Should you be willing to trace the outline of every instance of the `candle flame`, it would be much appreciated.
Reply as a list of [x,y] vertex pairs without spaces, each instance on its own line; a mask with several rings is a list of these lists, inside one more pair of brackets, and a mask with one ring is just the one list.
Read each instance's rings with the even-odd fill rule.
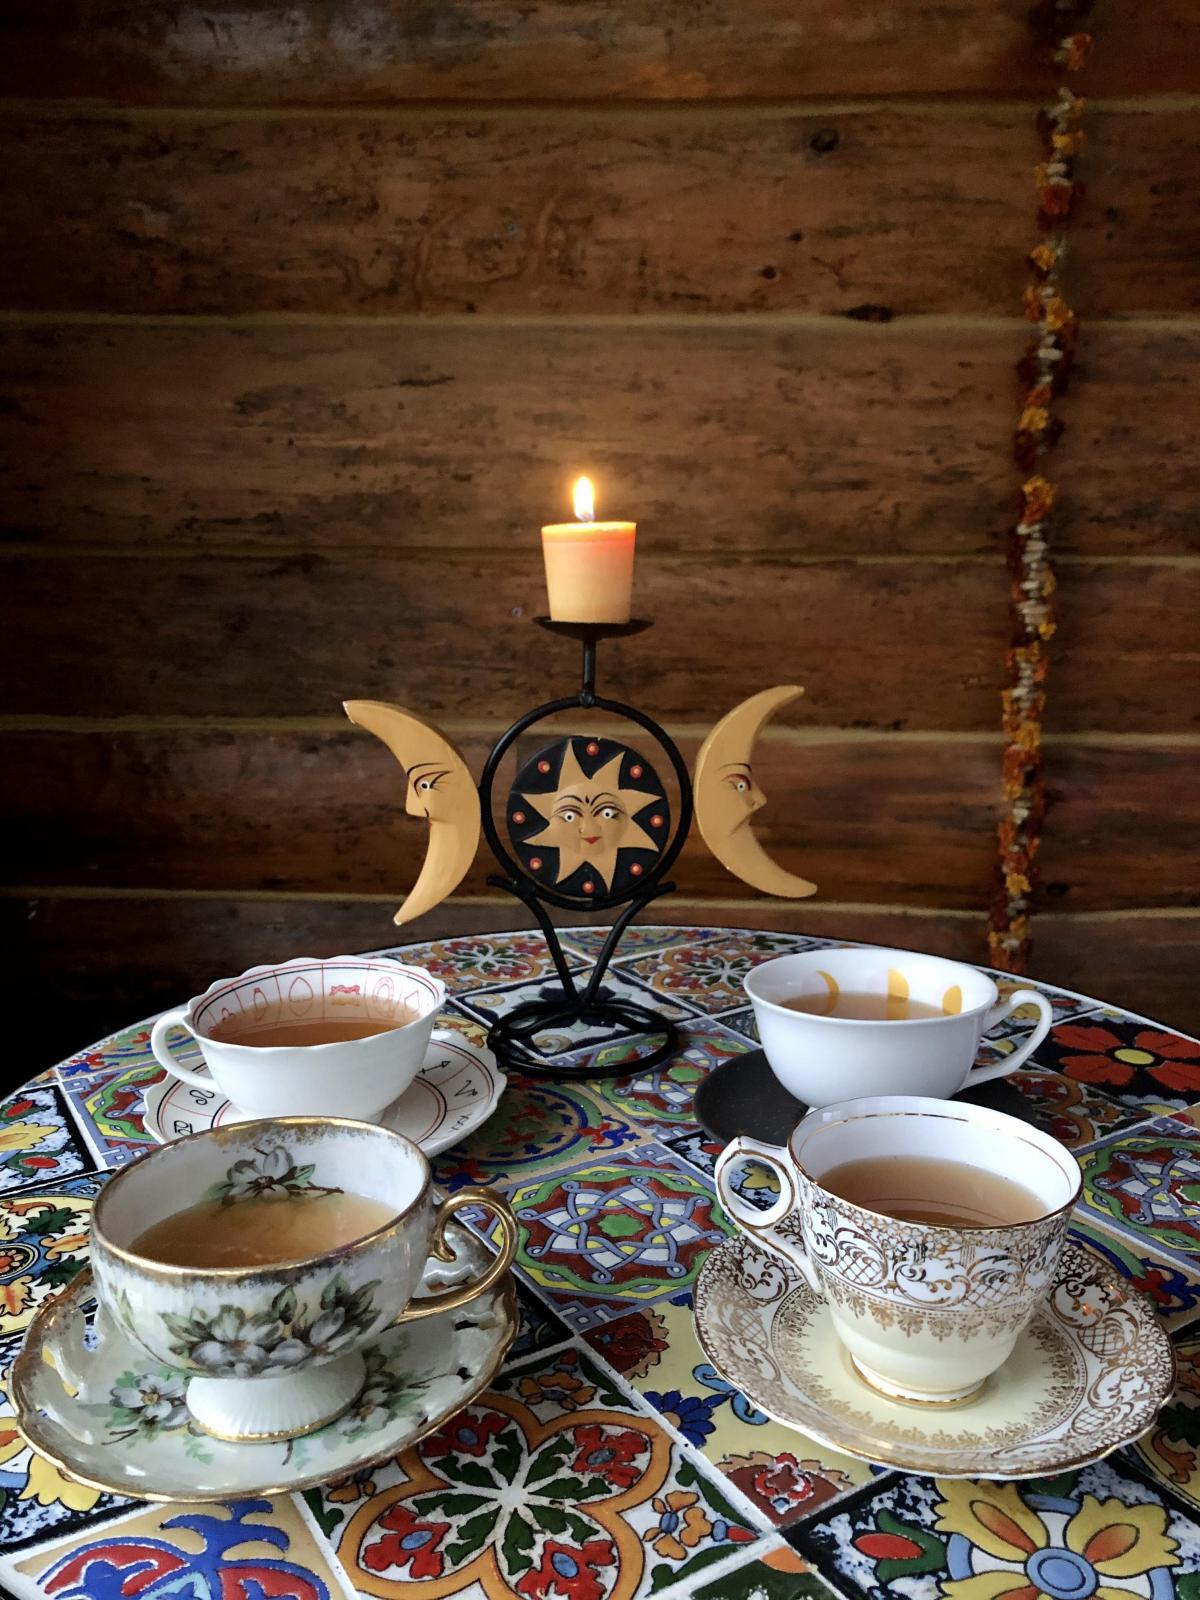
[[573,489],[573,501],[575,520],[582,522],[591,522],[594,518],[594,493],[592,481],[586,476],[581,476],[575,483]]

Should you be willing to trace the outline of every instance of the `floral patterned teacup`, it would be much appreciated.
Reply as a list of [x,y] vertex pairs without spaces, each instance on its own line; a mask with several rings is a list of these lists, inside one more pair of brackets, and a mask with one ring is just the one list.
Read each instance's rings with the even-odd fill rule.
[[[405,1137],[382,1127],[340,1119],[298,1117],[228,1125],[184,1138],[151,1152],[115,1175],[94,1204],[90,1249],[98,1293],[108,1313],[155,1358],[188,1375],[187,1405],[198,1425],[222,1438],[251,1441],[294,1437],[324,1425],[353,1402],[364,1380],[362,1346],[397,1323],[448,1311],[482,1294],[509,1270],[515,1249],[516,1226],[506,1201],[489,1189],[468,1189],[436,1204],[428,1162],[419,1148]],[[361,1196],[382,1202],[395,1212],[391,1219],[357,1240],[312,1256],[263,1266],[194,1268],[165,1264],[130,1248],[154,1224],[205,1200],[233,1208],[250,1196],[299,1196],[315,1190]],[[425,1275],[443,1278],[452,1255],[445,1239],[446,1224],[456,1212],[482,1204],[499,1216],[503,1241],[499,1254],[479,1277],[413,1298]]]
[[[1046,1134],[1017,1119],[973,1104],[918,1097],[873,1097],[811,1111],[794,1130],[786,1150],[738,1137],[719,1156],[714,1174],[723,1207],[755,1242],[799,1272],[828,1306],[832,1324],[861,1378],[891,1399],[942,1404],[969,1399],[1005,1361],[1049,1290],[1082,1177],[1072,1153]],[[964,1165],[1017,1182],[1032,1195],[1041,1213],[1028,1220],[995,1225],[903,1221],[857,1204],[823,1186],[823,1178],[846,1164],[890,1158],[907,1157]],[[743,1197],[737,1174],[746,1161],[768,1165],[780,1182],[780,1193],[765,1210]]]
[[[182,1008],[160,1016],[151,1030],[151,1049],[162,1066],[174,1076],[211,1095],[214,1084],[245,1117],[342,1116],[374,1121],[409,1087],[421,1067],[446,993],[443,983],[425,970],[380,957],[339,956],[326,958],[298,958],[276,966],[255,966],[237,977],[219,980]],[[188,1029],[199,1046],[212,1077],[207,1079],[181,1064],[167,1049],[166,1034],[177,1025]],[[375,1024],[384,1031],[360,1037],[320,1042],[330,1023]],[[301,1037],[311,1029],[314,1042],[262,1045],[255,1036],[282,1026]]]

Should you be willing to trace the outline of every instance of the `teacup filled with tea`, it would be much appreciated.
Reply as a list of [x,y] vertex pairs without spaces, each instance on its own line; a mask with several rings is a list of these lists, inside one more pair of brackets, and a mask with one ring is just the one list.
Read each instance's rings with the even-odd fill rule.
[[[744,980],[767,1061],[781,1084],[807,1107],[873,1095],[908,1094],[949,1097],[962,1088],[1007,1075],[1027,1059],[1045,1037],[1054,1019],[1049,1000],[1031,989],[1020,989],[1002,999],[993,981],[974,967],[942,958],[897,949],[864,947],[816,950],[784,955],[753,968]],[[1025,1039],[1000,1061],[983,1066],[973,1065],[983,1035],[1025,1006],[1039,1013],[1037,1022]]]
[[[940,1403],[969,1399],[1004,1362],[1050,1288],[1071,1213],[1082,1183],[1074,1156],[1054,1139],[1019,1120],[980,1106],[918,1097],[879,1097],[832,1105],[809,1113],[795,1129],[785,1149],[736,1138],[716,1161],[716,1181],[721,1201],[739,1227],[801,1274],[828,1305],[834,1328],[861,1378],[891,1399]],[[737,1173],[747,1161],[767,1165],[780,1181],[780,1194],[767,1210],[759,1210],[738,1192]]]
[[[325,959],[301,958],[278,965],[255,967],[235,978],[219,980],[184,1007],[158,1017],[151,1034],[152,1052],[169,1073],[209,1093],[215,1084],[243,1116],[340,1115],[373,1122],[410,1086],[423,1062],[446,991],[441,981],[422,969],[382,958],[340,956]],[[167,1034],[179,1026],[194,1036],[212,1076],[208,1079],[180,1063],[167,1048]]]
[[[157,1359],[188,1374],[187,1405],[197,1425],[222,1438],[252,1441],[297,1436],[330,1421],[355,1400],[364,1378],[363,1346],[395,1324],[453,1309],[483,1293],[509,1270],[517,1239],[508,1203],[488,1189],[469,1189],[436,1204],[428,1162],[416,1144],[386,1128],[342,1119],[283,1118],[224,1126],[174,1141],[118,1172],[100,1194],[92,1214],[91,1255],[99,1297],[125,1332]],[[459,1211],[479,1204],[495,1212],[501,1222],[502,1250],[477,1279],[412,1299],[428,1268],[449,1258],[445,1224]]]

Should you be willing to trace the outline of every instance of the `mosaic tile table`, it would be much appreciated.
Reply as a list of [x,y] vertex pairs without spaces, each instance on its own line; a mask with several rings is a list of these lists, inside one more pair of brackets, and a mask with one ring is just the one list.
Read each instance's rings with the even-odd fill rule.
[[[481,1180],[504,1188],[521,1222],[522,1333],[499,1380],[479,1402],[407,1453],[303,1496],[191,1507],[136,1505],[71,1483],[23,1447],[0,1395],[0,1582],[15,1594],[73,1600],[343,1600],[347,1596],[529,1600],[631,1600],[648,1595],[706,1600],[780,1600],[793,1596],[970,1600],[1200,1600],[1200,1105],[1200,1043],[1101,1003],[1048,987],[1057,1022],[1034,1064],[1014,1077],[1028,1118],[1078,1152],[1086,1185],[1074,1232],[1154,1299],[1179,1348],[1179,1394],[1141,1444],[1086,1470],[1027,1484],[941,1482],[876,1471],[769,1421],[707,1366],[690,1327],[690,1294],[705,1253],[731,1231],[710,1185],[714,1148],[691,1119],[692,1091],[712,1068],[754,1045],[740,980],[754,962],[823,941],[766,933],[647,927],[629,931],[611,985],[672,1009],[685,1040],[677,1059],[652,1073],[629,1071],[621,1049],[593,1036],[564,1041],[610,1074],[581,1085],[515,1077],[492,1120],[435,1165],[447,1190]],[[142,1095],[160,1076],[143,1023],[75,1056],[0,1105],[0,1372],[38,1306],[68,1282],[86,1258],[88,1209],[108,1173],[147,1148]],[[447,981],[452,1025],[481,1041],[489,1020],[536,992],[552,975],[540,935],[510,934],[423,944],[403,952]],[[599,939],[594,929],[566,936],[579,968],[588,966]],[[1013,1048],[1009,1026],[983,1046],[989,1058]]]

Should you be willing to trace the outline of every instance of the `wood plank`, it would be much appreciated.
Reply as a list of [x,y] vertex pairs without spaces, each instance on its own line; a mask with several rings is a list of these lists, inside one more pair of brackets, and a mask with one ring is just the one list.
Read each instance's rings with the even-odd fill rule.
[[[239,104],[386,103],[407,99],[777,98],[855,94],[975,93],[1007,96],[1044,93],[1047,75],[1031,48],[1023,0],[840,0],[721,0],[698,8],[681,0],[630,0],[616,9],[597,0],[549,0],[527,7],[496,0],[461,0],[452,8],[399,6],[380,0],[289,7],[224,0],[201,9],[171,0],[144,0],[135,17],[117,0],[8,0],[0,20],[0,92],[10,95],[158,104]],[[1098,44],[1085,75],[1088,94],[1193,89],[1197,17],[1191,0],[1108,0],[1093,19]]]
[[[708,110],[439,115],[235,119],[0,117],[0,142],[11,153],[0,172],[0,306],[38,311],[569,314],[816,312],[881,319],[916,313],[965,312],[1020,317],[1036,143],[1029,107],[931,104],[788,114]],[[1188,311],[1200,305],[1194,261],[1200,248],[1200,222],[1190,201],[1192,160],[1200,137],[1200,108],[1098,111],[1089,122],[1088,174],[1093,194],[1072,234],[1073,287],[1087,314]]]
[[[111,733],[11,733],[0,735],[0,837],[21,841],[7,881],[31,884],[173,889],[393,894],[397,906],[415,877],[425,845],[424,825],[405,817],[402,771],[379,742],[353,730],[327,734],[194,729]],[[759,742],[754,771],[770,802],[755,826],[767,849],[786,869],[818,880],[824,900],[889,901],[927,906],[985,907],[991,893],[1000,752],[988,745],[928,741],[819,739],[801,744],[768,735]],[[694,830],[673,876],[688,896],[754,896],[713,859]],[[461,892],[483,895],[496,864],[484,844]],[[492,741],[478,734],[458,737],[472,771],[478,775]],[[625,724],[616,736],[629,739],[664,773],[650,741]],[[555,735],[543,730],[518,742],[522,761]],[[579,715],[567,728],[611,732],[612,723]],[[497,794],[502,837],[504,801],[514,766],[507,764]],[[700,738],[680,737],[683,756],[691,768]]]
[[[1014,502],[1012,368],[1024,344],[1024,329],[835,323],[791,329],[739,323],[602,327],[404,326],[262,327],[193,324],[0,327],[0,537],[17,540],[229,549],[489,546],[535,553],[539,523],[565,512],[569,480],[582,468],[598,477],[602,507],[640,519],[643,551],[768,549],[777,554],[982,553],[1001,549]],[[1065,488],[1054,534],[1057,549],[1100,555],[1200,550],[1200,479],[1192,468],[1194,418],[1200,405],[1200,330],[1112,324],[1088,327],[1053,469]]]
[[[217,977],[300,954],[325,955],[383,947],[396,937],[388,905],[341,901],[249,900],[171,896],[164,898],[0,898],[0,935],[14,955],[13,974],[22,1005],[13,1012],[24,1039],[10,1031],[0,1085],[18,1083],[95,1039],[167,1006],[179,1004]],[[908,914],[879,908],[760,908],[743,903],[676,901],[655,919],[818,932],[928,950],[965,959],[982,959],[985,925],[983,917]],[[451,902],[413,926],[412,940],[528,926],[528,913],[510,902],[464,905]]]
[[[575,653],[529,624],[545,603],[537,550],[522,548],[518,560],[472,555],[258,558],[9,556],[4,565],[11,619],[0,635],[0,681],[11,683],[7,705],[16,713],[75,716],[333,716],[346,696],[401,699],[439,720],[467,715],[501,725],[575,680]],[[1007,626],[1007,577],[1000,563],[787,561],[642,559],[637,578],[637,608],[658,622],[643,639],[613,642],[602,657],[602,689],[663,719],[692,720],[700,707],[727,708],[772,680],[804,682],[808,694],[785,714],[799,724],[887,729],[990,730],[996,725],[1001,660]],[[1195,730],[1200,710],[1191,687],[1200,655],[1200,566],[1072,564],[1064,573],[1052,703],[1052,728],[1168,733]]]
[[1195,977],[1200,964],[1200,917],[1166,912],[1148,916],[1041,916],[1036,921],[1032,970],[1041,978],[1099,997],[1192,1035],[1200,1037],[1200,999]]

